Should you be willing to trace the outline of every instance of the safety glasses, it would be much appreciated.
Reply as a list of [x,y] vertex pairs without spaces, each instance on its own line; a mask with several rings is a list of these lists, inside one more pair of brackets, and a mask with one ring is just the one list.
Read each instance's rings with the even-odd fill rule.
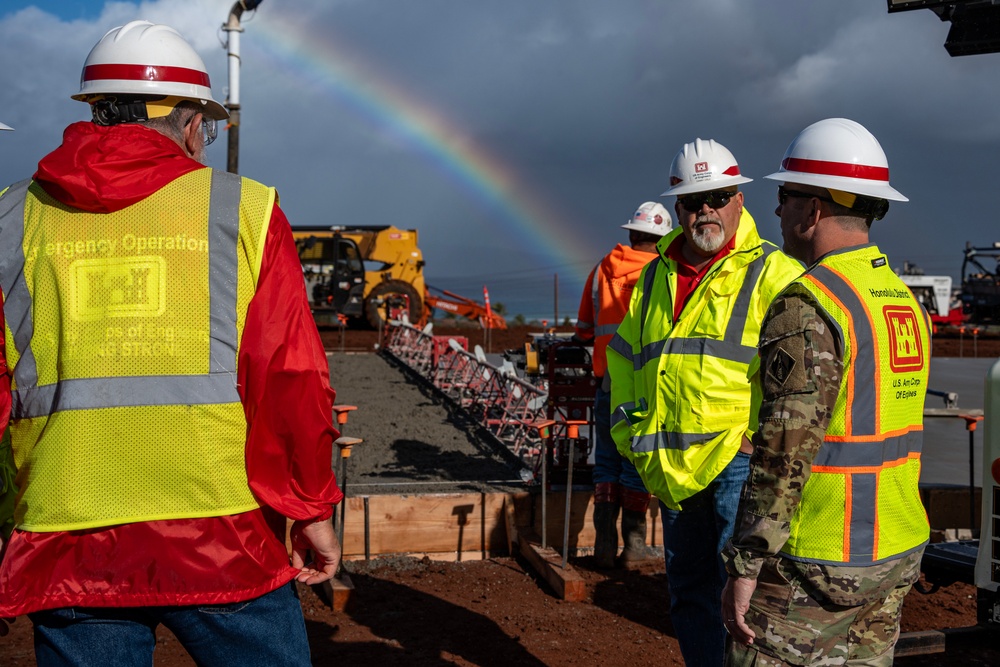
[[687,211],[691,213],[697,213],[702,209],[703,205],[707,204],[709,208],[718,210],[727,206],[730,201],[737,193],[729,191],[711,191],[678,197],[678,203]]
[[[217,121],[214,119],[209,119],[202,115],[201,129],[203,137],[204,145],[207,146],[214,142],[217,136]],[[194,117],[199,114],[193,114],[185,124],[185,127],[190,124]]]
[[836,203],[832,198],[826,197],[821,195],[791,190],[786,190],[784,186],[778,186],[778,200],[780,205],[784,206],[786,203],[788,198],[800,198],[809,199],[814,198],[831,203]]

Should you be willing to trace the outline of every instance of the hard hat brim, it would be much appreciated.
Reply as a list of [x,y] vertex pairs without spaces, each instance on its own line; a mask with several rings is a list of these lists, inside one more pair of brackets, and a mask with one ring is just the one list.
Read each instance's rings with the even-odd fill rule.
[[726,188],[751,182],[753,179],[741,176],[728,177],[694,183],[681,183],[666,190],[659,196],[679,196],[701,192],[707,192]]
[[1,122],[0,123],[0,130],[12,131],[14,129],[13,128]]
[[658,228],[654,228],[648,225],[644,225],[631,222],[620,226],[622,229],[633,230],[658,236],[664,236],[672,230],[672,227],[663,225],[665,228],[661,231],[657,231]]
[[910,200],[885,182],[873,181],[863,181],[857,178],[808,173],[793,171],[779,171],[763,177],[769,180],[837,190],[857,195],[900,202],[907,202]]

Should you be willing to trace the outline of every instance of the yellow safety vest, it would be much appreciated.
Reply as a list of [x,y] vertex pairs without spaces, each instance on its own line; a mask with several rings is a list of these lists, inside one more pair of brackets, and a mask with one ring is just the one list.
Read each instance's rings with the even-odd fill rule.
[[827,255],[796,282],[808,290],[835,323],[844,351],[842,384],[823,444],[817,454],[790,527],[790,537],[782,552],[795,559],[831,564],[867,565],[898,557],[924,545],[930,536],[928,520],[918,492],[923,426],[923,411],[929,368],[929,323],[925,312],[876,246],[870,245]]
[[221,171],[200,169],[178,178],[148,198],[115,213],[98,214],[66,208],[28,180],[13,186],[0,199],[0,285],[3,289],[7,363],[12,372],[12,438],[19,491],[14,519],[20,529],[37,532],[63,531],[161,519],[219,516],[247,511],[259,506],[248,486],[245,463],[246,420],[236,385],[237,355],[248,305],[255,291],[267,229],[276,196],[275,190]]
[[761,323],[773,298],[803,271],[801,265],[759,237],[752,217],[745,208],[735,238],[735,248],[710,268],[685,305],[676,322],[673,315],[677,280],[677,263],[664,254],[672,241],[683,232],[679,226],[658,243],[660,258],[646,266],[633,292],[629,310],[608,347],[608,367],[612,381],[612,434],[620,453],[634,463],[647,489],[671,508],[678,509],[682,501],[706,487],[732,460],[749,428],[750,386],[747,376],[749,362],[755,357]]

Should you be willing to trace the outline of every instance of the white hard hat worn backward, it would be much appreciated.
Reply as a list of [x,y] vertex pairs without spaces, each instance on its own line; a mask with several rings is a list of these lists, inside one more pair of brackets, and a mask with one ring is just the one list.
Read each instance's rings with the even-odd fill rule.
[[673,195],[677,196],[726,188],[753,181],[752,179],[742,176],[737,162],[732,153],[723,145],[713,140],[705,140],[698,138],[693,142],[685,144],[674,158],[670,168],[670,187],[660,196]]
[[906,202],[907,198],[889,185],[889,172],[887,158],[879,142],[865,127],[854,121],[842,118],[830,118],[813,123],[799,133],[786,150],[779,171],[764,177],[771,180],[813,186],[872,198]]
[[73,99],[92,103],[106,96],[136,95],[180,98],[202,103],[205,117],[217,120],[228,119],[228,113],[222,105],[213,99],[208,72],[202,60],[186,40],[174,28],[145,21],[133,21],[125,25],[112,29],[96,44],[87,57],[81,76],[80,92]]
[[666,208],[658,202],[645,202],[639,206],[629,222],[620,227],[627,230],[633,230],[659,236],[667,234],[672,228],[673,220]]

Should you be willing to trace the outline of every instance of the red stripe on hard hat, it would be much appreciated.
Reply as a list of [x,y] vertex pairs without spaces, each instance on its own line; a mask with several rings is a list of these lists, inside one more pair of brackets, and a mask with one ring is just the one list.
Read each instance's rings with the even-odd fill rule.
[[785,158],[782,163],[782,168],[788,171],[793,171],[824,175],[857,178],[868,180],[889,181],[889,171],[887,167],[882,167],[835,162],[797,158]]
[[722,174],[729,176],[740,176],[740,170],[738,165],[734,165],[726,170]]
[[108,79],[142,81],[158,81],[199,85],[210,87],[209,77],[207,73],[187,68],[164,66],[118,64],[88,65],[84,70],[83,77],[84,81],[106,80]]

